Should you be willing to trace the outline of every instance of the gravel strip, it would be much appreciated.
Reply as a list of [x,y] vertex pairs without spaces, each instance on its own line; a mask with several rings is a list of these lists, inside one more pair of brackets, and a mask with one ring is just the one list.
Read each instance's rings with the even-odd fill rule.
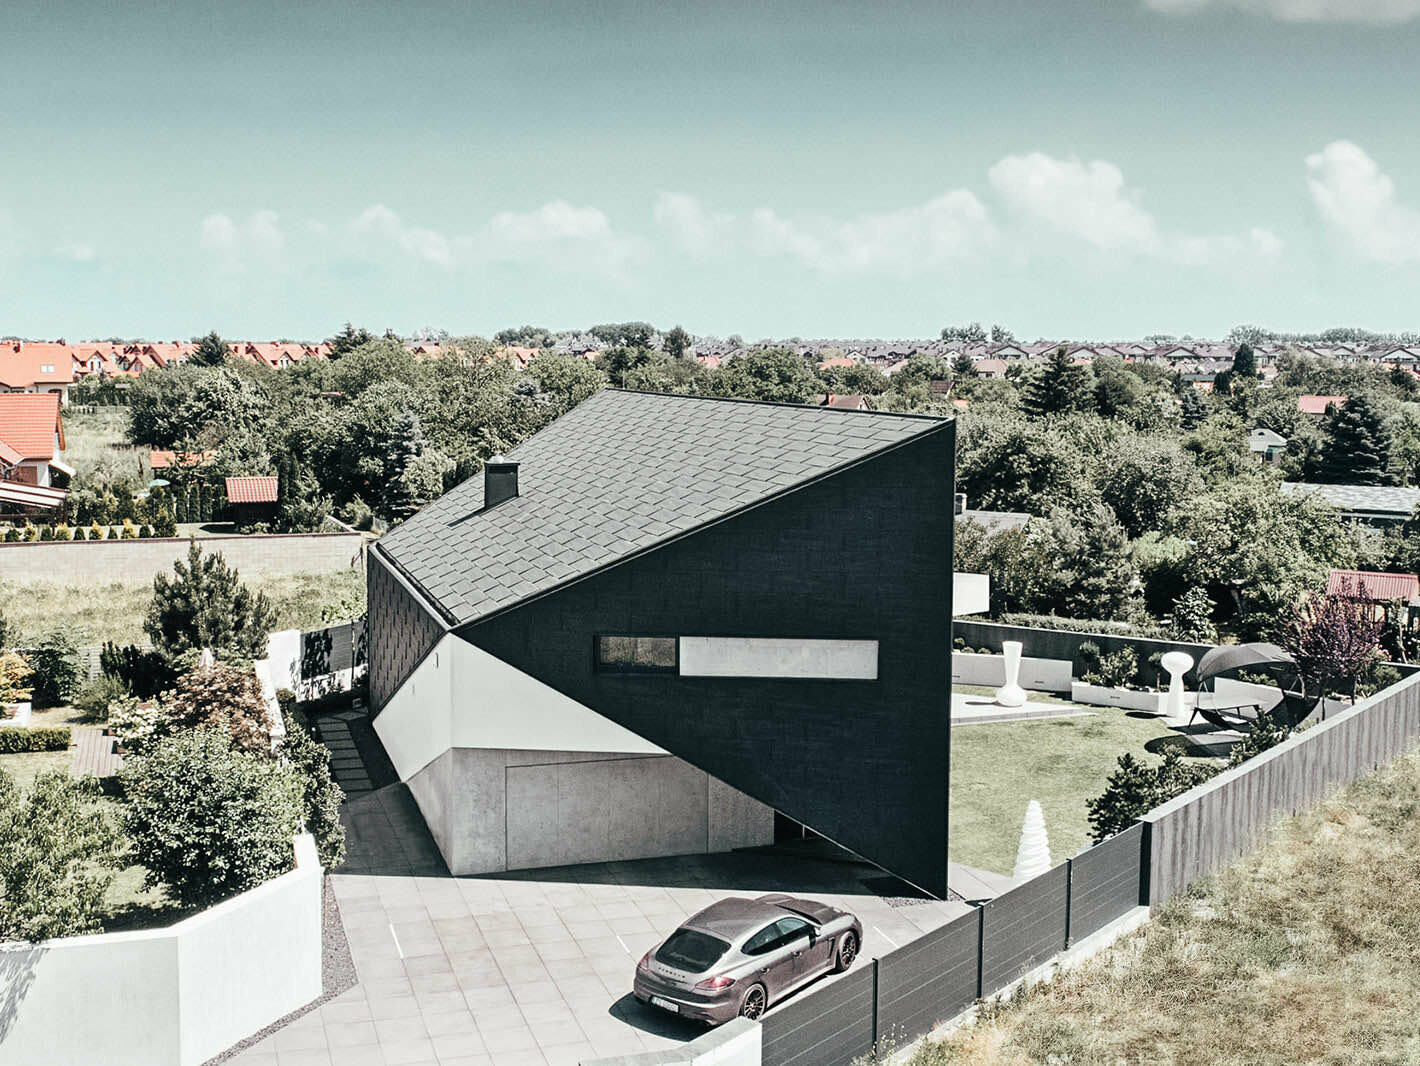
[[336,898],[330,880],[326,876],[323,886],[323,936],[322,995],[305,1006],[287,1015],[209,1060],[203,1066],[216,1066],[231,1059],[239,1053],[357,984],[357,976]]

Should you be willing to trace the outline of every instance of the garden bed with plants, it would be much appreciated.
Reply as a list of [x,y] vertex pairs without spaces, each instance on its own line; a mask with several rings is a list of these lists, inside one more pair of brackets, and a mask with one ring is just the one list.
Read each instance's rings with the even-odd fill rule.
[[[315,837],[323,866],[343,860],[343,833],[338,816],[342,795],[329,770],[329,752],[297,720],[275,721],[251,662],[264,651],[276,614],[266,596],[243,585],[236,572],[195,545],[173,576],[156,578],[145,627],[152,649],[111,646],[104,651],[102,677],[82,684],[76,659],[49,644],[41,654],[0,656],[0,679],[9,678],[10,696],[33,693],[42,709],[37,729],[0,729],[0,753],[7,733],[25,737],[24,750],[0,755],[0,940],[31,940],[164,924],[282,874],[292,867],[291,839],[304,829]],[[102,721],[117,741],[125,763],[115,778],[78,780],[69,774],[69,728],[83,721]],[[212,651],[215,661],[201,659],[203,648]]]

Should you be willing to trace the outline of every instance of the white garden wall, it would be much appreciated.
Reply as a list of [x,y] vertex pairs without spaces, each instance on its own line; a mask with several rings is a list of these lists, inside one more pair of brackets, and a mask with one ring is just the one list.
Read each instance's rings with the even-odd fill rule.
[[[1018,682],[1023,689],[1066,694],[1070,692],[1072,677],[1072,664],[1068,660],[1022,657]],[[999,687],[1005,684],[1003,655],[962,652],[952,652],[952,680],[954,684]]]
[[318,997],[322,990],[322,872],[313,838],[304,834],[294,841],[297,869],[165,929],[65,938],[38,943],[0,943],[0,1062],[12,1066],[196,1066]]

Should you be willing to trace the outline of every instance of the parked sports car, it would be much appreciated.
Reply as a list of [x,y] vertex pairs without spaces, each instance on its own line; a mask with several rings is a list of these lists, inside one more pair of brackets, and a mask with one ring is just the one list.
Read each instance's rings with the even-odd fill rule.
[[769,1006],[824,974],[847,970],[854,962],[862,942],[862,925],[854,915],[820,903],[778,893],[750,899],[736,897],[722,900],[692,916],[672,934],[645,954],[636,967],[633,989],[636,999],[672,1013],[716,1025],[738,1016],[759,1018]]

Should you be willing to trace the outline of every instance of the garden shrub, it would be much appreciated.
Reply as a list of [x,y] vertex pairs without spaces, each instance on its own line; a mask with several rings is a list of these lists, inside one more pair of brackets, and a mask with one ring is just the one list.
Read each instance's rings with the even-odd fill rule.
[[36,707],[43,708],[61,705],[68,701],[78,687],[81,677],[81,670],[77,632],[72,626],[59,626],[44,633],[26,656],[33,671],[33,699]]
[[100,656],[100,666],[103,674],[121,680],[132,694],[143,699],[147,699],[172,686],[177,676],[177,671],[169,658],[156,650],[143,650],[132,644],[120,646],[110,640],[103,646]]
[[0,754],[11,754],[67,750],[71,743],[71,731],[69,726],[24,728],[11,726],[0,728]]
[[139,535],[138,528],[130,517],[125,517],[122,522],[120,537],[122,539],[137,539]]
[[160,703],[168,721],[160,728],[170,732],[182,729],[220,729],[226,732],[235,746],[250,752],[269,755],[271,751],[271,738],[267,707],[258,678],[252,670],[221,663],[195,669],[178,677],[172,690],[163,693]]
[[110,705],[127,698],[132,694],[122,679],[104,673],[80,686],[73,699],[74,706],[81,711],[91,720],[103,720],[108,717]]
[[[122,838],[110,808],[101,801],[98,783],[92,778],[76,779],[56,770],[39,774],[28,790],[21,790],[10,775],[0,768],[0,940],[35,941],[90,932],[98,928],[103,898],[121,862]],[[0,730],[1,736],[21,730]]]
[[1279,717],[1269,714],[1262,714],[1250,723],[1242,739],[1234,745],[1229,754],[1228,768],[1237,766],[1286,740],[1294,731]]
[[155,646],[170,655],[192,649],[211,648],[219,658],[256,658],[264,654],[268,637],[275,624],[275,611],[263,592],[254,593],[240,582],[238,571],[227,565],[221,553],[205,553],[195,540],[191,542],[186,562],[175,562],[173,579],[162,573],[154,578],[154,595],[144,626]]
[[1094,844],[1126,829],[1147,812],[1216,775],[1220,768],[1210,762],[1184,762],[1178,747],[1168,747],[1159,765],[1144,764],[1129,753],[1119,756],[1116,769],[1111,773],[1104,792],[1088,804],[1088,817]]
[[166,727],[167,714],[155,699],[141,699],[135,695],[110,702],[108,709],[108,729],[117,739],[120,747],[127,755],[143,755],[155,742],[168,734]]
[[32,691],[30,683],[33,672],[23,656],[13,652],[0,653],[0,704],[18,703],[31,699]]
[[1082,678],[1086,683],[1105,687],[1126,688],[1133,686],[1138,672],[1138,655],[1132,647],[1125,647],[1115,652],[1098,655],[1095,668],[1085,673]]
[[1156,639],[1169,639],[1169,635],[1162,626],[1100,619],[1081,619],[1052,615],[1040,615],[1016,613],[1006,613],[993,620],[997,624],[1048,630],[1093,633],[1115,636],[1127,636]]
[[327,870],[339,866],[345,859],[345,831],[338,815],[345,795],[333,778],[330,768],[331,751],[317,740],[305,725],[293,715],[286,715],[286,734],[280,746],[280,753],[300,775],[303,787],[305,826],[315,839],[321,863]]
[[183,904],[205,906],[252,887],[293,868],[292,840],[303,820],[303,782],[294,768],[234,748],[230,737],[220,729],[184,730],[158,741],[146,755],[129,760],[119,774],[125,798],[124,820],[136,857],[146,868],[148,885],[162,884]]

